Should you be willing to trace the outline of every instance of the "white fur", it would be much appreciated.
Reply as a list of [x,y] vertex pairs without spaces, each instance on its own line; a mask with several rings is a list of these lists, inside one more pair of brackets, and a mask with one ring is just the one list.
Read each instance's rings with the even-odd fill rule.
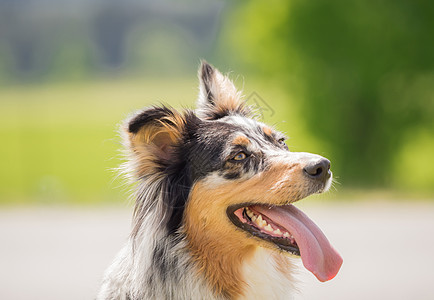
[[[291,299],[295,289],[293,282],[288,274],[284,274],[276,268],[275,252],[271,250],[259,247],[256,250],[253,258],[245,262],[243,266],[243,273],[244,279],[247,285],[244,295],[241,299],[277,299],[275,300],[284,299]],[[291,264],[292,268],[291,272],[296,264]],[[289,260],[291,258],[287,257],[285,258]]]

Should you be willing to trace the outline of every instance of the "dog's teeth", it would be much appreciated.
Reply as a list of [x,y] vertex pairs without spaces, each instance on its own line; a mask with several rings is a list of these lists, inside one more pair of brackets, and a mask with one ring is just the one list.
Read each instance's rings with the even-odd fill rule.
[[253,212],[249,209],[247,207],[246,211],[247,215],[251,218],[254,216]]
[[290,234],[288,232],[284,232],[283,235],[284,237],[289,238],[290,238]]
[[[251,219],[257,226],[261,228],[265,228],[265,227],[269,226],[269,225],[266,220],[264,220],[260,214],[258,215],[253,214],[253,217],[252,215]],[[267,230],[269,231],[273,231],[274,230],[270,225],[271,230]]]
[[281,233],[280,229],[276,229],[274,232],[275,234],[282,235],[282,231]]
[[267,224],[268,223],[264,220],[263,220],[261,215],[259,215],[257,219],[258,225],[261,227],[265,227]]
[[273,229],[269,223],[268,225],[264,227],[265,230],[269,232],[273,232]]
[[263,227],[262,223],[263,221],[261,217],[260,219],[260,216],[256,218],[254,222],[260,227]]

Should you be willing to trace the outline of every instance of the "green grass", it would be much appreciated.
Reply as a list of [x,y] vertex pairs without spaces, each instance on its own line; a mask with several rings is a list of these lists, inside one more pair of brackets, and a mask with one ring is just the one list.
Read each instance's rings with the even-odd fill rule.
[[120,164],[120,139],[117,132],[120,122],[131,112],[140,108],[161,102],[176,106],[193,104],[197,91],[195,78],[185,80],[135,81],[111,81],[65,84],[51,84],[40,86],[14,86],[0,88],[0,134],[2,142],[0,149],[0,203],[39,202],[96,202],[117,197],[122,190],[117,188],[121,182],[114,180],[116,173],[111,170]]

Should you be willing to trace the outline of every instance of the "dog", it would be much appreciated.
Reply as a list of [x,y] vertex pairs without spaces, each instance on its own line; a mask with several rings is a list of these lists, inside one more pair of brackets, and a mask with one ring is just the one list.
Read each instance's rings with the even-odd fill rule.
[[343,260],[318,227],[292,203],[313,194],[328,190],[332,181],[329,160],[314,154],[289,152],[284,135],[254,118],[254,112],[245,102],[231,80],[208,63],[202,61],[199,71],[200,88],[197,109],[180,112],[167,106],[147,108],[135,114],[126,121],[121,130],[128,156],[122,170],[135,182],[135,204],[131,234],[126,244],[106,273],[97,300],[186,299],[289,299],[294,291],[294,258],[301,257],[303,265],[321,281],[331,280],[338,272]]

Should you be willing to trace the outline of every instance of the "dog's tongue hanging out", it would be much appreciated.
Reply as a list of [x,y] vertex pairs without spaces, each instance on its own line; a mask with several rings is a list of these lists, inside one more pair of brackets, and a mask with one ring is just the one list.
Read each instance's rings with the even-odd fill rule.
[[331,245],[323,233],[315,223],[301,211],[291,204],[290,205],[282,206],[268,208],[260,206],[255,206],[254,209],[267,217],[277,224],[279,224],[292,234],[300,250],[303,265],[318,278],[322,282],[329,280],[335,277],[339,270],[343,261],[341,257]]

